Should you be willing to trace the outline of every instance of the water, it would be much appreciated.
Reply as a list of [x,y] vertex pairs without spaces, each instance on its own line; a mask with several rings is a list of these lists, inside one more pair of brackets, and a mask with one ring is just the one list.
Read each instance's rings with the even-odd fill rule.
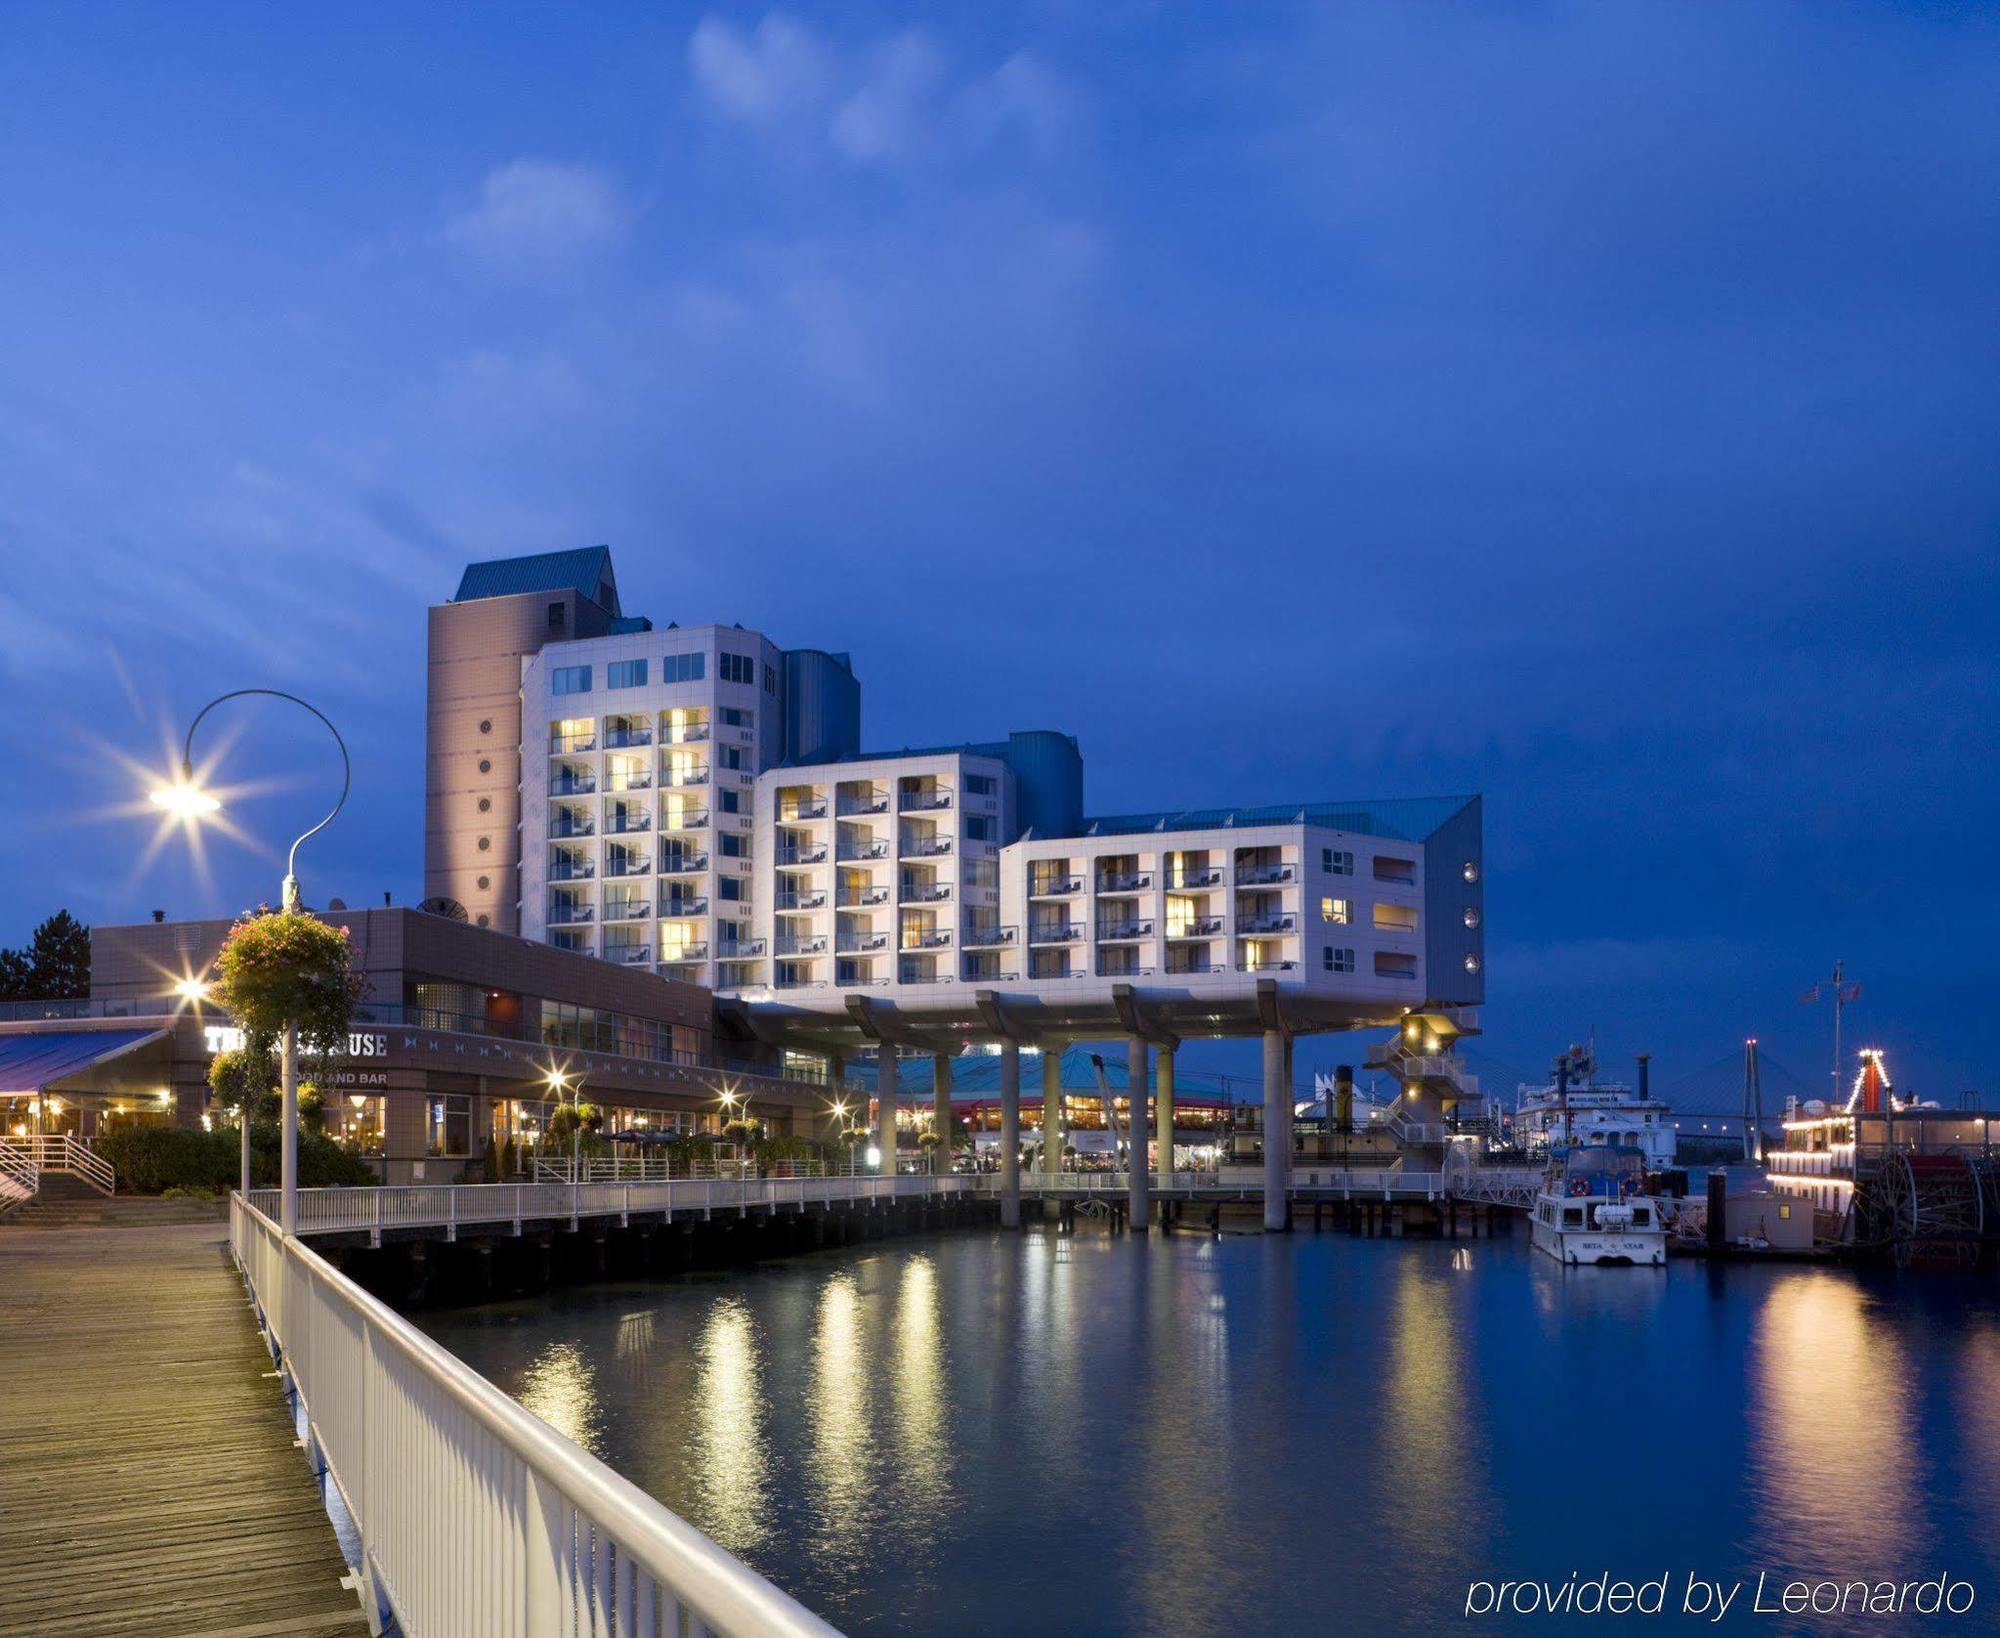
[[2000,1626],[2000,1305],[1990,1278],[1673,1262],[1666,1270],[1563,1270],[1515,1237],[1452,1243],[1323,1235],[1117,1238],[1087,1229],[1073,1236],[976,1232],[897,1241],[665,1283],[610,1285],[420,1317],[440,1342],[825,1616],[853,1633],[1270,1633],[1487,1630],[1548,1624],[1546,1616],[1464,1619],[1471,1580],[1670,1576],[1665,1626],[1681,1630],[1686,1577],[1749,1582],[1724,1630],[1902,1631],[1916,1619],[1745,1617],[1760,1568],[1783,1578],[1963,1579],[1978,1599],[1962,1631]]

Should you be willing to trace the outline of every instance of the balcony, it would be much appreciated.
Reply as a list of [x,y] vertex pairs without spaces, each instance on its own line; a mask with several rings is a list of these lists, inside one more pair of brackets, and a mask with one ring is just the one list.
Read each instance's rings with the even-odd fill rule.
[[653,780],[650,770],[634,770],[606,774],[605,791],[614,794],[652,790]]
[[947,882],[904,883],[899,892],[900,901],[906,903],[924,903],[939,902],[949,899],[951,895],[951,884]]
[[607,730],[605,736],[606,748],[612,750],[633,749],[650,747],[653,742],[652,730],[648,727]]
[[766,952],[766,941],[761,938],[724,941],[716,945],[718,960],[742,960],[762,958]]
[[650,919],[652,914],[652,900],[650,895],[618,897],[607,896],[602,908],[602,915],[605,922],[643,920]]
[[902,856],[915,858],[943,856],[951,853],[953,844],[952,838],[945,836],[907,839],[902,845]]
[[777,815],[778,822],[785,823],[814,821],[826,818],[828,806],[824,799],[780,805]]
[[826,954],[827,940],[824,934],[807,934],[803,935],[780,935],[776,938],[774,947],[777,957],[815,956]]
[[1097,891],[1101,894],[1117,894],[1141,892],[1150,890],[1153,884],[1153,875],[1149,872],[1125,872],[1101,874],[1097,880]]
[[560,840],[593,836],[597,832],[594,818],[569,816],[558,820],[552,824],[548,834],[550,838]]
[[1237,870],[1237,881],[1240,886],[1264,885],[1290,882],[1295,879],[1296,871],[1293,865],[1285,863],[1241,864]]
[[571,925],[592,923],[595,918],[594,906],[587,904],[556,904],[550,908],[546,919],[549,925]]
[[651,859],[642,854],[626,854],[622,856],[612,854],[607,856],[604,874],[609,878],[619,878],[643,875],[652,873]]
[[551,733],[549,751],[551,755],[581,754],[594,751],[597,746],[597,736],[594,730],[570,733]]
[[947,790],[936,789],[928,790],[906,790],[901,793],[900,807],[904,812],[949,810],[952,806],[952,793]]
[[1154,969],[1149,966],[1141,966],[1135,963],[1113,962],[1099,962],[1096,968],[1096,977],[1107,978],[1149,977],[1154,975]]
[[670,745],[700,743],[710,740],[710,726],[704,723],[688,723],[677,726],[670,725],[662,731],[662,743]]
[[709,857],[705,851],[676,851],[668,850],[663,857],[660,873],[664,875],[694,874],[708,869]]
[[1045,877],[1030,883],[1030,897],[1040,898],[1059,897],[1075,894],[1082,888],[1081,878],[1073,875]]
[[826,980],[779,972],[772,987],[779,990],[818,989],[827,987]]
[[837,941],[835,948],[837,954],[858,954],[884,951],[888,946],[888,935],[880,933],[842,935]]
[[860,889],[842,889],[838,899],[838,907],[845,909],[882,906],[890,902],[891,896],[890,889],[885,886],[873,885]]
[[888,842],[879,840],[861,844],[843,843],[836,852],[837,862],[852,862],[882,860],[889,856],[890,848]]
[[704,963],[708,958],[709,946],[704,940],[677,946],[662,946],[661,965],[663,969],[668,966],[692,963]]
[[953,941],[952,929],[905,929],[902,938],[902,949],[916,950],[949,948]]
[[1238,964],[1237,970],[1246,973],[1255,973],[1289,971],[1296,970],[1299,964],[1293,960],[1280,960],[1274,961],[1246,962]]
[[709,780],[709,770],[705,767],[668,769],[662,781],[663,788],[688,788],[706,786]]
[[1203,939],[1217,936],[1223,929],[1223,920],[1219,917],[1194,917],[1178,923],[1170,921],[1166,933],[1168,940],[1185,939]]
[[1165,970],[1170,975],[1204,975],[1225,972],[1229,970],[1225,965],[1208,961],[1170,963]]
[[827,896],[823,890],[810,890],[791,894],[779,894],[774,902],[775,909],[781,911],[809,911],[824,908]]
[[648,944],[615,945],[607,943],[603,952],[603,959],[609,962],[628,965],[649,965],[652,961],[652,946]]
[[1170,869],[1166,872],[1165,885],[1168,890],[1200,889],[1220,885],[1224,878],[1224,872],[1220,867],[1206,866]]
[[860,987],[887,987],[890,982],[887,978],[880,978],[858,973],[850,974],[841,974],[837,973],[835,979],[836,986],[845,988]]
[[838,800],[836,811],[838,816],[859,816],[885,814],[890,810],[890,798],[887,792],[877,792],[867,797],[843,796]]
[[555,882],[587,880],[594,879],[596,872],[594,862],[587,860],[576,861],[567,860],[557,862],[551,866],[548,879]]
[[1018,930],[1015,926],[989,926],[975,925],[964,929],[961,938],[961,947],[968,949],[985,949],[1011,947],[1016,945]]
[[1268,912],[1249,916],[1240,916],[1237,925],[1238,933],[1244,935],[1271,935],[1295,933],[1298,929],[1298,918],[1295,913],[1287,912],[1272,913]]
[[707,828],[709,815],[706,809],[696,809],[682,808],[677,820],[670,813],[662,818],[661,827],[662,831],[696,830]]
[[636,809],[621,814],[615,813],[608,818],[606,832],[611,835],[648,833],[652,823],[651,814],[643,809]]
[[597,785],[594,775],[582,775],[565,773],[551,778],[549,794],[554,797],[564,797],[583,796],[595,794]]
[[816,865],[827,859],[827,847],[822,842],[788,847],[781,847],[776,850],[775,863],[781,866]]
[[1083,930],[1081,924],[1065,922],[1051,922],[1039,924],[1030,924],[1029,943],[1033,945],[1065,944],[1079,940]]
[[1154,924],[1150,919],[1133,919],[1099,924],[1097,937],[1100,942],[1135,940],[1151,938]]
[[658,915],[668,918],[692,917],[706,914],[710,903],[704,895],[662,895],[659,901]]

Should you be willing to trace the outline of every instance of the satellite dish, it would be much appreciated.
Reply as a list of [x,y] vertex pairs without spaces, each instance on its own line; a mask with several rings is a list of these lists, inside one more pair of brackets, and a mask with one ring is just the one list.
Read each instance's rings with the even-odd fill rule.
[[338,897],[329,899],[328,908],[329,912],[341,912],[346,911],[348,907],[344,900]]
[[463,922],[469,919],[465,907],[456,900],[446,897],[425,898],[417,907],[420,912]]

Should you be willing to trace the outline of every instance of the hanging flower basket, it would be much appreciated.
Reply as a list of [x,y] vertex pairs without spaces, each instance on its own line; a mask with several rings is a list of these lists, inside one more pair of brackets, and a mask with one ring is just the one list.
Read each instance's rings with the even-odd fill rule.
[[342,1049],[366,987],[365,977],[352,969],[349,934],[300,911],[245,916],[234,925],[218,957],[218,978],[212,993],[245,1033],[247,1050],[267,1052],[289,1023],[297,1025],[303,1050],[324,1055]]

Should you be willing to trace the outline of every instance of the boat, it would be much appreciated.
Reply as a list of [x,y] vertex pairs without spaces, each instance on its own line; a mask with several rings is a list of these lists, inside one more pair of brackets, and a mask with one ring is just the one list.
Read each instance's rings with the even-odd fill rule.
[[1599,1078],[1593,1043],[1569,1048],[1545,1086],[1519,1085],[1514,1123],[1515,1140],[1530,1152],[1547,1152],[1567,1141],[1579,1146],[1615,1145],[1639,1150],[1648,1170],[1657,1173],[1672,1169],[1676,1163],[1677,1131],[1670,1123],[1671,1108],[1650,1094],[1647,1057],[1638,1059],[1638,1086]]
[[1531,1214],[1531,1244],[1566,1265],[1629,1266],[1663,1266],[1666,1260],[1666,1215],[1663,1202],[1647,1191],[1645,1154],[1634,1146],[1602,1145],[1559,1145],[1551,1150],[1549,1164]]

